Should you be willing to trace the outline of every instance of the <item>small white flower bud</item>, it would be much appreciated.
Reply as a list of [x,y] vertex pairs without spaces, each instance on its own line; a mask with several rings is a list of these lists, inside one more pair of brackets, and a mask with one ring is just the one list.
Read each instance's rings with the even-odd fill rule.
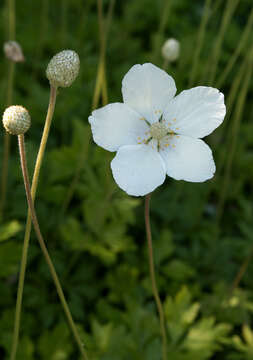
[[58,87],[56,86],[63,87],[69,87],[73,82],[76,78],[79,72],[80,64],[79,56],[75,51],[69,50],[63,50],[55,55],[50,61],[47,68],[46,73],[48,79],[53,86]]
[[24,62],[25,60],[21,46],[15,41],[7,41],[6,43],[5,41],[3,48],[6,58],[14,62]]
[[171,39],[166,40],[162,48],[162,55],[166,61],[173,62],[178,59],[180,52],[180,45],[179,41],[173,38],[169,38]]
[[13,105],[15,106],[11,106],[6,109],[3,115],[3,125],[7,132],[13,135],[21,135],[23,134],[30,128],[31,120],[29,113],[23,106],[17,105]]

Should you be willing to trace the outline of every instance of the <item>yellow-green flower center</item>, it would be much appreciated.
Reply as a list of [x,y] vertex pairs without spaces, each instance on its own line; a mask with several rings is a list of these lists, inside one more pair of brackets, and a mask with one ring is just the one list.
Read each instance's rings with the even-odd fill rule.
[[168,129],[165,124],[160,122],[155,122],[157,123],[152,124],[150,128],[150,133],[152,138],[155,139],[160,140],[168,133]]

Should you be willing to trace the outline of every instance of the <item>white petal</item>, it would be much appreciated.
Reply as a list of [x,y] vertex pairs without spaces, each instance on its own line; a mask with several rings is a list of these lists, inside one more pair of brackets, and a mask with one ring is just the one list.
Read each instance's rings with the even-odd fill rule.
[[176,87],[173,78],[170,76],[163,70],[150,63],[146,63],[142,65],[138,64],[133,66],[124,77],[122,83],[122,93],[124,102],[134,109],[139,113],[143,115],[148,122],[153,123],[159,119],[169,101],[173,98],[176,92]]
[[215,164],[212,156],[212,152],[208,145],[202,140],[188,137],[179,135],[181,136],[170,136],[167,142],[167,148],[164,139],[161,145],[159,153],[160,153],[166,165],[168,175],[177,180],[183,180],[193,182],[202,182],[212,178],[215,172]]
[[149,131],[149,127],[144,120],[140,120],[141,116],[136,112],[123,103],[114,103],[105,106],[97,110],[93,111],[91,116],[88,118],[91,125],[94,141],[100,146],[110,151],[116,151],[120,146],[125,145],[137,144],[139,140],[143,140],[145,136],[145,131]]
[[166,108],[164,114],[164,118],[168,122],[171,129],[180,134],[196,138],[201,138],[208,135],[222,123],[226,112],[226,108],[224,102],[224,95],[216,88],[199,86],[182,92],[171,101]]
[[131,145],[129,146],[124,146],[119,149],[114,159],[112,160],[111,165],[113,176],[118,186],[130,195],[139,196],[143,196],[151,192],[165,181],[166,173],[166,169],[163,161],[159,153],[150,146],[146,145]]

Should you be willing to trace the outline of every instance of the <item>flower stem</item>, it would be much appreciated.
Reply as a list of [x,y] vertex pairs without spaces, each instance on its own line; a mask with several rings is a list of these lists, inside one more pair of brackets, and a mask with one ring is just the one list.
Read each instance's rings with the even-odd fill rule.
[[169,0],[165,0],[163,3],[163,7],[161,15],[161,19],[159,25],[158,31],[157,31],[154,45],[154,49],[152,58],[152,62],[155,64],[157,63],[159,58],[159,54],[161,51],[162,41],[163,43],[164,38],[164,34],[169,18],[169,13],[172,2]]
[[234,13],[238,5],[240,0],[228,0],[224,11],[220,27],[214,45],[212,53],[208,60],[207,67],[207,73],[209,68],[209,74],[208,83],[209,85],[213,85],[216,75],[222,47],[222,45],[226,32],[227,28]]
[[[102,0],[97,1],[98,16],[99,30],[100,48],[100,52],[97,71],[95,87],[92,103],[92,111],[98,107],[101,94],[102,94],[102,102],[105,106],[108,102],[108,98],[106,78],[106,70],[105,72],[106,64],[105,60],[107,41],[109,32],[112,20],[115,0],[110,0],[109,6],[106,18],[104,21],[103,9],[103,5]],[[83,147],[80,151],[80,157],[77,164],[74,175],[65,198],[62,208],[61,212],[61,216],[65,213],[72,199],[80,179],[80,176],[84,166],[86,159],[88,155],[89,147],[91,136],[91,131],[89,130],[88,138]]]
[[[11,354],[11,360],[15,360],[19,339],[20,322],[22,305],[23,291],[24,287],[25,275],[27,263],[27,256],[28,252],[31,229],[31,214],[29,210],[28,210],[24,241],[21,261],[19,279],[17,295],[14,326],[13,337],[12,349]],[[47,141],[48,136],[53,115],[56,101],[57,88],[51,86],[50,91],[50,97],[47,115],[44,128],[39,150],[36,161],[31,190],[31,195],[34,202],[35,199],[38,182],[39,175]]]
[[70,311],[63,292],[59,279],[54,267],[47,249],[42,235],[40,229],[35,210],[31,193],[25,153],[24,139],[24,135],[19,135],[18,139],[20,158],[21,165],[25,188],[27,200],[32,220],[37,237],[42,251],[48,265],[49,269],[57,290],[58,295],[62,304],[64,310],[74,337],[78,345],[80,351],[84,360],[88,359],[81,340],[75,325]]
[[207,25],[210,15],[210,10],[211,0],[205,0],[205,3],[202,18],[201,16],[201,21],[199,29],[197,42],[196,47],[196,49],[194,53],[194,59],[189,81],[189,87],[192,87],[195,81],[196,76],[199,65],[200,54],[202,49],[203,42],[205,37]]
[[253,8],[252,8],[246,25],[240,38],[238,42],[236,50],[234,52],[231,57],[224,70],[223,70],[218,82],[217,83],[217,88],[221,88],[223,85],[227,77],[231,71],[236,61],[242,52],[245,48],[250,35],[251,33],[252,35],[253,15]]
[[[5,131],[4,138],[3,152],[2,169],[1,177],[0,194],[0,218],[2,221],[5,206],[6,198],[7,185],[8,173],[8,168],[10,148],[10,135]],[[16,25],[15,14],[15,0],[7,0],[8,16],[8,40],[15,40]],[[8,69],[7,92],[7,97],[6,102],[7,106],[10,106],[13,100],[14,75],[15,71],[15,63],[9,59],[8,64]]]
[[163,360],[167,360],[167,338],[166,331],[165,318],[162,304],[160,299],[158,290],[156,282],[155,273],[154,262],[153,257],[152,238],[150,222],[150,204],[151,194],[147,194],[145,198],[145,223],[147,240],[148,244],[149,264],[150,274],[152,286],[153,293],[157,308],[159,314],[160,326],[161,333],[163,345]]
[[253,46],[249,54],[248,61],[246,64],[246,69],[242,83],[242,87],[238,97],[237,101],[231,126],[231,135],[229,145],[229,149],[227,161],[225,167],[223,181],[221,194],[217,206],[217,213],[216,222],[217,228],[219,227],[223,214],[228,192],[233,162],[236,151],[236,148],[238,139],[242,116],[247,95],[250,86],[250,82],[253,70]]

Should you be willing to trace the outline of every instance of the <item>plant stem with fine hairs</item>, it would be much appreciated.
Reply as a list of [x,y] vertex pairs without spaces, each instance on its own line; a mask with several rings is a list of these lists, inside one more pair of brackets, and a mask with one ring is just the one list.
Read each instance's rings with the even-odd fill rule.
[[63,292],[59,279],[54,267],[47,249],[42,235],[40,229],[35,210],[32,197],[31,192],[28,173],[25,153],[24,140],[24,135],[19,135],[18,139],[20,158],[21,165],[25,188],[27,200],[32,220],[37,237],[42,251],[48,265],[49,269],[57,290],[58,295],[62,304],[64,310],[72,332],[84,360],[88,360],[87,356],[75,325],[70,311]]
[[[11,360],[16,359],[16,355],[19,338],[20,323],[22,303],[24,285],[28,251],[31,229],[31,215],[28,209],[27,221],[26,225],[24,241],[23,245],[21,262],[16,303],[15,318],[13,335],[13,339],[11,355]],[[44,154],[51,123],[54,111],[55,105],[56,100],[57,88],[51,86],[50,93],[50,97],[48,109],[42,137],[39,150],[36,161],[31,190],[31,195],[34,202],[35,198],[40,170]]]
[[147,194],[145,198],[145,223],[148,246],[149,264],[149,265],[151,281],[153,293],[157,308],[159,314],[160,326],[161,333],[163,345],[163,360],[167,360],[167,338],[166,331],[165,318],[162,304],[160,299],[158,290],[156,282],[155,273],[154,262],[153,257],[152,238],[150,222],[150,204],[151,194]]

